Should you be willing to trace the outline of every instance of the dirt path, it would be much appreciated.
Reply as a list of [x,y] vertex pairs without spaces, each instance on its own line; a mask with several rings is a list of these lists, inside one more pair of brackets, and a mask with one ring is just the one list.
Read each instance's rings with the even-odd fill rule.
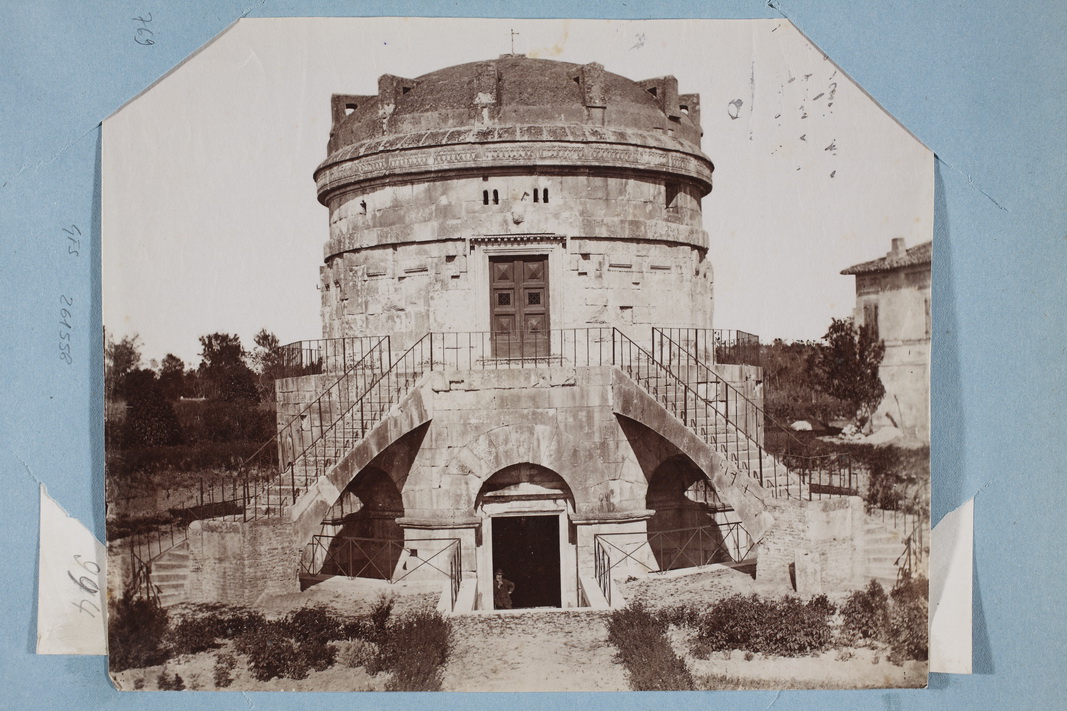
[[493,613],[458,615],[450,618],[453,628],[453,648],[443,674],[443,691],[629,691],[625,668],[615,661],[615,647],[608,642],[607,613],[586,611],[516,611],[508,613]]

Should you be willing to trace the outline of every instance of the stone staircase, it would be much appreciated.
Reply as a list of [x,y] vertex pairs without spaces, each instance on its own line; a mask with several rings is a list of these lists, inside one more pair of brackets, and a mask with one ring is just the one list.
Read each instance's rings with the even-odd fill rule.
[[[728,405],[700,394],[721,388],[708,388],[706,383],[687,382],[676,375],[673,370],[630,342],[630,352],[637,353],[636,362],[622,365],[632,379],[689,429],[722,456],[736,465],[740,470],[758,481],[774,498],[807,498],[809,493],[807,486],[798,475],[790,470],[762,447],[756,439],[734,423],[726,414],[730,409]],[[690,374],[687,379],[694,379],[695,368],[687,368],[679,371]]]
[[187,601],[190,570],[190,556],[188,540],[186,540],[163,553],[157,558],[151,562],[151,583],[156,589],[161,606],[167,607]]
[[[905,553],[906,540],[910,533],[902,524],[898,527],[894,527],[891,521],[881,521],[878,516],[867,515],[865,523],[866,549],[865,560],[865,577],[878,581],[887,592],[896,587],[900,574],[900,558]],[[928,545],[929,537],[925,537],[926,546],[915,546],[916,561],[922,568],[929,556]]]

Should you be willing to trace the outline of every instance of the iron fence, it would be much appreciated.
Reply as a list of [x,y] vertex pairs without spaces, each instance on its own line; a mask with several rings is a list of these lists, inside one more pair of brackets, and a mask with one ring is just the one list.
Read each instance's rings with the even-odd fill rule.
[[[344,536],[315,535],[307,545],[301,558],[301,573],[307,575],[327,575],[384,580],[392,584],[402,581],[416,571],[427,568],[449,578],[452,607],[456,604],[462,577],[462,547],[459,538],[382,539]],[[418,554],[422,544],[431,544],[429,553]]]
[[561,366],[578,367],[608,365],[612,364],[612,348],[615,329],[608,327],[585,327],[579,328],[524,332],[442,332],[430,334],[434,366],[459,370],[477,370]]
[[653,329],[662,333],[706,363],[761,366],[760,336],[739,330],[673,327]]
[[281,347],[278,367],[275,373],[275,378],[285,378],[328,373],[342,373],[361,361],[370,351],[388,338],[384,336],[362,336],[327,339],[306,340],[287,344]]
[[716,563],[741,563],[747,561],[756,544],[739,521],[687,528],[651,531],[644,535],[626,532],[599,533],[594,536],[594,572],[598,583],[610,606],[612,599],[612,571],[623,564],[631,564],[652,573],[662,573],[672,570],[700,567]]

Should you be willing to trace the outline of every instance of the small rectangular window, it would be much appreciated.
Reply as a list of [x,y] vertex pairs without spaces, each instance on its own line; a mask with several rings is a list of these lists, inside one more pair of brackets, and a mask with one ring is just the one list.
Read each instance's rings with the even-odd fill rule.
[[489,203],[489,195],[488,190],[483,190],[483,205],[488,205]]
[[675,207],[675,202],[679,192],[679,184],[672,182],[667,182],[665,185],[665,208],[671,208]]
[[549,192],[547,188],[544,188],[542,192],[542,202],[547,204],[549,201]]
[[493,202],[494,206],[495,205],[499,204],[499,198],[498,191],[494,189],[492,192]]
[[535,188],[533,192],[533,202],[538,204],[539,200],[539,190]]

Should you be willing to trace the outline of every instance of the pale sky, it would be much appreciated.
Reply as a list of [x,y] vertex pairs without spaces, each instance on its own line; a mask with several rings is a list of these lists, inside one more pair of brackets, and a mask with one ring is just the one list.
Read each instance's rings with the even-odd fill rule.
[[199,335],[218,331],[239,333],[247,349],[260,327],[275,332],[283,343],[321,337],[318,274],[328,233],[328,210],[316,201],[312,170],[325,159],[332,93],[374,94],[380,74],[414,77],[451,65],[493,58],[510,51],[510,30],[516,30],[515,52],[578,63],[599,62],[609,71],[636,80],[674,74],[681,93],[700,93],[705,152],[715,164],[713,192],[702,201],[715,277],[715,327],[751,331],[766,341],[820,338],[832,318],[849,315],[854,303],[854,278],[838,275],[843,268],[884,255],[898,235],[910,246],[933,238],[933,156],[787,22],[780,20],[598,21],[455,19],[299,19],[244,19],[104,122],[102,155],[103,323],[111,335],[140,334],[146,361],[173,352],[191,366],[199,362]]

